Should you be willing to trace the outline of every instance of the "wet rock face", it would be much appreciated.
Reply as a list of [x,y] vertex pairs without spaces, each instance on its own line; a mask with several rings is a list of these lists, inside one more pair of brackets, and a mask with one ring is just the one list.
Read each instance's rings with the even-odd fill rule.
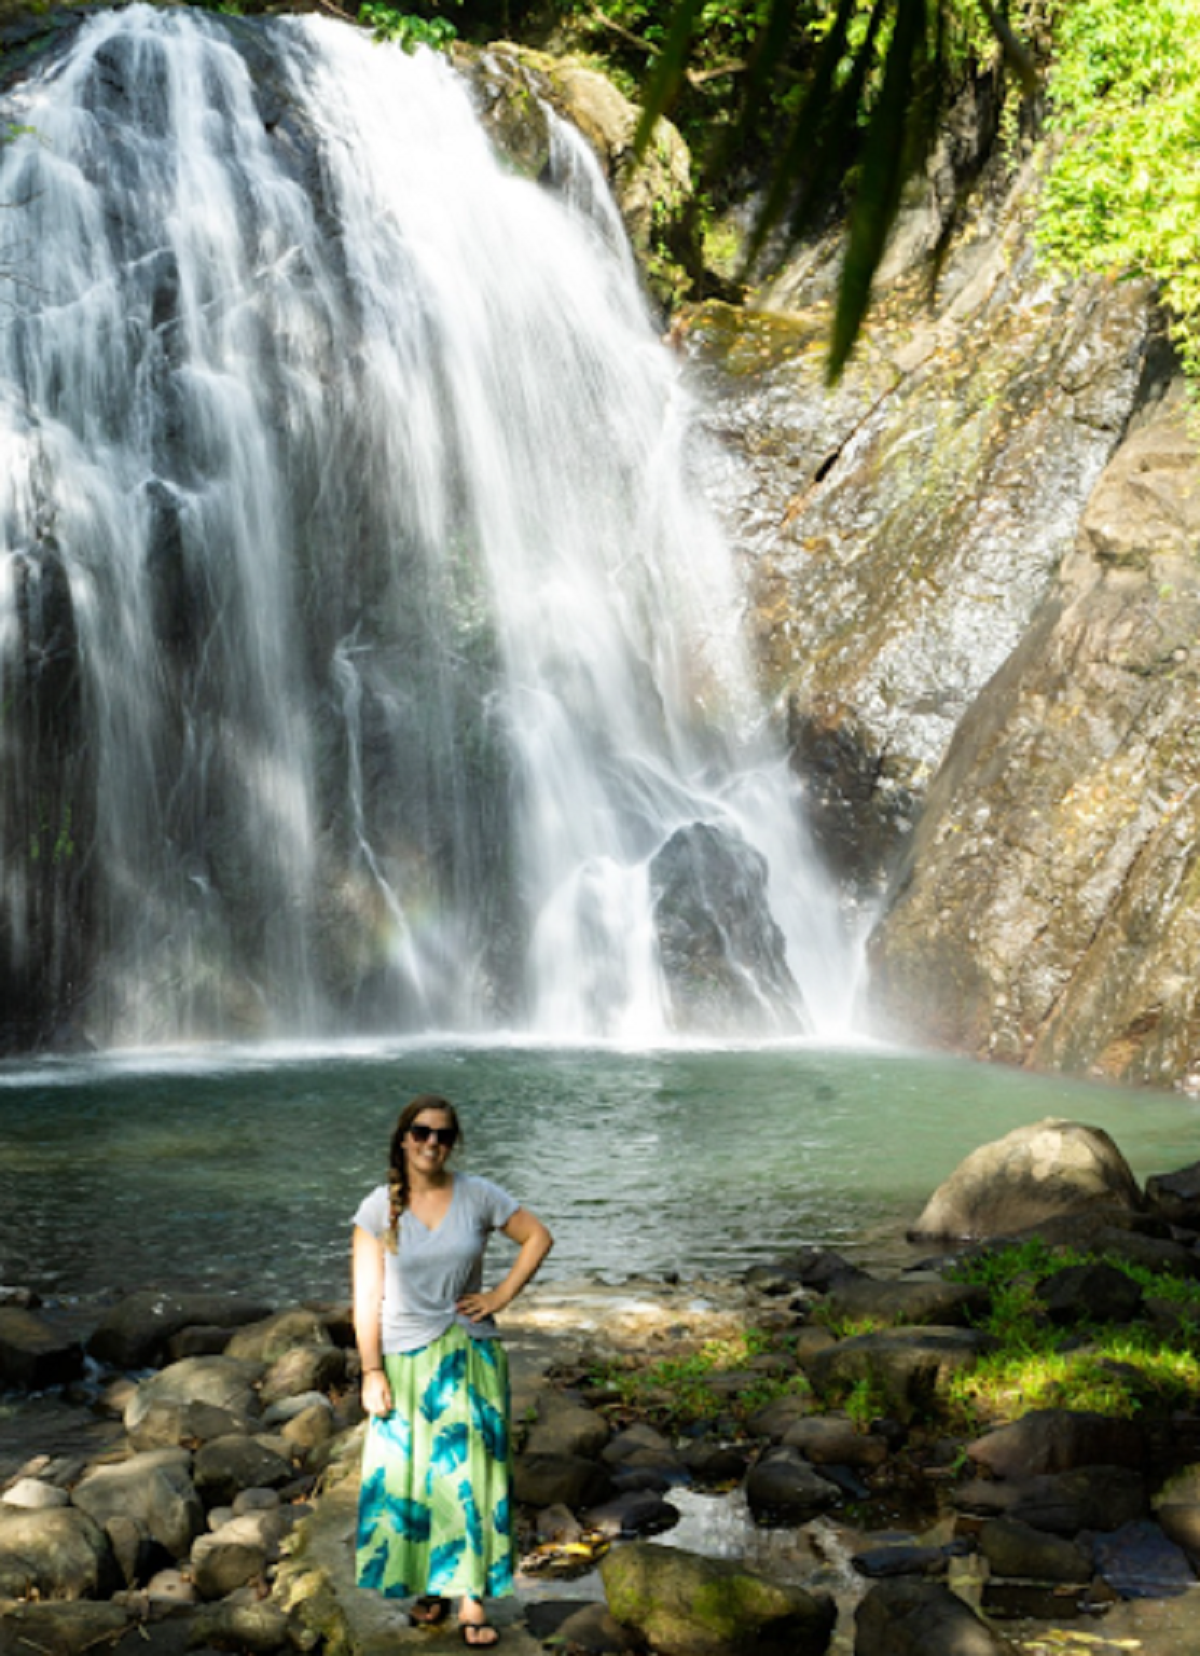
[[793,753],[810,789],[815,829],[842,872],[863,884],[882,885],[961,719],[1025,634],[1073,543],[1082,510],[1136,403],[1150,321],[1145,295],[1132,286],[1071,286],[1048,279],[1035,265],[1029,220],[1036,180],[1031,171],[993,212],[985,212],[947,267],[933,312],[914,277],[886,294],[839,386],[823,385],[830,311],[819,260],[810,278],[778,292],[787,314],[754,316],[711,304],[691,320],[687,342],[712,404],[709,424],[721,454],[713,469],[717,499],[746,562],[761,669],[771,697],[786,707]]
[[1200,1043],[1200,791],[1200,724],[1196,720],[1200,577],[1194,551],[1200,532],[1196,442],[1188,430],[1182,393],[1171,393],[1133,429],[1096,488],[1058,585],[1023,642],[968,715],[931,793],[903,878],[873,942],[874,988],[880,1010],[921,1035],[972,1053],[1046,1068],[1081,1069],[1127,1081],[1166,1082],[1193,1072]]
[[785,941],[766,904],[767,867],[761,855],[735,834],[706,823],[695,823],[676,831],[651,862],[651,878],[662,965],[669,985],[675,1024],[677,1029],[793,1031],[799,992],[786,963]]
[[651,296],[667,306],[686,292],[690,281],[684,269],[693,233],[686,225],[686,210],[692,196],[691,157],[681,135],[667,120],[658,121],[653,142],[638,153],[634,141],[641,114],[609,78],[594,67],[507,42],[498,42],[481,51],[464,46],[455,49],[454,65],[469,81],[482,119],[499,151],[520,171],[543,182],[557,184],[551,116],[554,111],[575,126],[591,148],[610,187]]

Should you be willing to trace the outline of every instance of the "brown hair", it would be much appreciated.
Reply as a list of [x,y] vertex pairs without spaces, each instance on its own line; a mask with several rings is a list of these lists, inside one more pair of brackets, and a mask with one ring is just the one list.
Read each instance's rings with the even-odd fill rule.
[[446,1115],[454,1132],[456,1145],[462,1141],[462,1131],[455,1109],[449,1101],[439,1095],[423,1094],[411,1100],[402,1110],[392,1134],[389,1150],[388,1180],[389,1200],[389,1224],[385,1237],[385,1245],[388,1251],[395,1252],[400,1218],[409,1201],[407,1166],[403,1142],[414,1122],[424,1111],[435,1110]]

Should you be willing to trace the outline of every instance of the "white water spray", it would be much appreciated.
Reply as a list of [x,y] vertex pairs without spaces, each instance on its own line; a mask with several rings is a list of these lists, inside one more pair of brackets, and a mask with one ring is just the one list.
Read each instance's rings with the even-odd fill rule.
[[[656,340],[594,163],[564,129],[555,142],[559,193],[514,176],[496,161],[461,83],[440,59],[375,45],[353,29],[314,17],[236,23],[137,6],[90,20],[67,55],[8,99],[7,117],[31,130],[3,150],[0,265],[24,272],[0,321],[0,675],[22,718],[0,726],[6,805],[0,816],[3,973],[104,1042],[310,1030],[521,1027],[545,1038],[659,1040],[675,1031],[832,1032],[848,1017],[853,957],[800,822],[797,791],[757,701],[740,634],[742,601],[726,546],[702,500],[679,361]],[[38,740],[50,693],[30,665],[48,648],[62,658],[57,741]]]

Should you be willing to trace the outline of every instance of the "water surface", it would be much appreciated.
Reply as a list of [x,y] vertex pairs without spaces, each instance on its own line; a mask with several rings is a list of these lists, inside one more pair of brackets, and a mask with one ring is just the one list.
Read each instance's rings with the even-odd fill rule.
[[844,1049],[810,1046],[641,1051],[424,1044],[316,1049],[211,1049],[0,1066],[0,1282],[31,1285],[52,1298],[164,1285],[238,1289],[278,1299],[344,1294],[350,1218],[364,1192],[383,1178],[387,1140],[398,1108],[417,1091],[441,1091],[459,1105],[468,1135],[460,1165],[498,1179],[547,1220],[558,1238],[547,1277],[731,1274],[805,1243],[831,1244],[871,1261],[897,1256],[897,1242],[936,1184],[975,1146],[1044,1115],[1073,1116],[1108,1129],[1141,1179],[1200,1158],[1200,1109],[1194,1101],[866,1046]]

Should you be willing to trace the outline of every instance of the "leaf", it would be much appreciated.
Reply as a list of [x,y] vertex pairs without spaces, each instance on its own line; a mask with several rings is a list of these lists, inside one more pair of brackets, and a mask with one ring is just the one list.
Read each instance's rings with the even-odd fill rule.
[[366,1562],[360,1566],[358,1574],[358,1584],[363,1587],[378,1590],[383,1589],[388,1559],[388,1545],[384,1539]]
[[[819,55],[812,82],[791,129],[782,153],[773,164],[771,182],[762,210],[758,215],[744,263],[747,271],[752,268],[769,235],[779,221],[790,196],[795,193],[806,157],[822,155],[821,146],[837,146],[842,133],[844,101],[833,98],[834,79],[846,55],[849,24],[855,9],[855,0],[839,0],[838,11]],[[865,45],[858,56],[864,60],[873,46],[877,19],[889,0],[877,0]],[[802,192],[812,200],[814,193],[810,188]]]
[[859,183],[852,203],[827,370],[828,382],[836,383],[853,347],[869,304],[872,284],[899,206],[904,180],[927,141],[929,128],[927,111],[913,95],[926,47],[927,0],[896,0],[895,28],[888,48],[881,91],[870,120]]
[[454,1572],[466,1548],[466,1540],[458,1539],[440,1545],[431,1550],[425,1590],[431,1594],[438,1594],[452,1583]]
[[482,1556],[483,1548],[483,1529],[482,1524],[469,1479],[465,1478],[459,1484],[458,1491],[463,1510],[467,1539],[474,1553]]
[[486,1585],[486,1592],[488,1596],[501,1597],[512,1591],[513,1579],[513,1570],[511,1556],[506,1556],[494,1562],[487,1572]]
[[408,1540],[419,1541],[429,1540],[432,1521],[430,1509],[419,1502],[407,1497],[387,1499],[386,1516],[399,1535]]
[[506,1423],[502,1414],[472,1389],[470,1395],[470,1403],[472,1423],[482,1438],[486,1452],[496,1461],[506,1461],[508,1452],[508,1436]]
[[697,23],[703,0],[680,0],[673,14],[670,29],[643,95],[643,109],[634,140],[634,154],[639,158],[643,153],[659,117],[669,111],[683,76],[689,48]]
[[434,1441],[430,1452],[427,1488],[431,1487],[433,1478],[451,1472],[466,1460],[468,1449],[468,1429],[465,1423],[459,1422],[439,1432]]
[[421,1399],[420,1410],[423,1417],[432,1424],[436,1422],[449,1406],[465,1375],[467,1354],[465,1348],[458,1348],[443,1358],[427,1385]]

